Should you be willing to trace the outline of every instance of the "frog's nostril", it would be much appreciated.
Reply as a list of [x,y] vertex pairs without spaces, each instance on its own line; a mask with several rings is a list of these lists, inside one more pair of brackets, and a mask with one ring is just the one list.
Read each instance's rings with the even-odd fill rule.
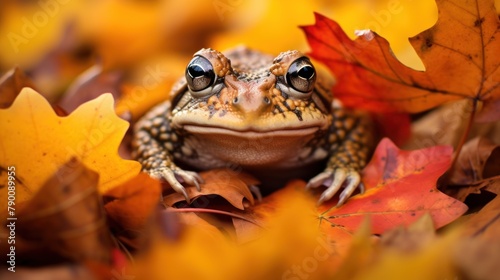
[[263,99],[266,104],[270,104],[272,102],[270,100],[267,96],[263,98]]
[[238,97],[235,97],[233,100],[233,104],[238,104],[239,100]]

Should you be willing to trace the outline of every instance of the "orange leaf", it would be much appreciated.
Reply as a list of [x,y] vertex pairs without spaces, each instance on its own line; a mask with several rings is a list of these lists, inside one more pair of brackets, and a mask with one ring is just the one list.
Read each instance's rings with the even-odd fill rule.
[[[0,138],[0,168],[6,170],[8,166],[16,166],[16,180],[20,181],[28,188],[22,195],[18,193],[17,200],[22,201],[29,199],[57,169],[71,158],[75,157],[89,168],[99,173],[99,190],[103,192],[110,188],[128,180],[140,172],[140,166],[138,162],[121,159],[117,152],[121,140],[127,129],[129,124],[116,116],[113,107],[113,100],[110,94],[105,94],[93,100],[82,105],[67,117],[58,117],[54,112],[47,101],[39,94],[30,88],[24,88],[9,109],[0,109],[0,130],[3,134]],[[0,190],[0,201],[6,201],[6,188]]]
[[136,249],[140,247],[143,242],[148,239],[148,233],[146,230],[148,223],[153,215],[154,210],[158,209],[161,195],[161,189],[160,182],[152,178],[144,173],[140,173],[135,177],[121,185],[110,190],[103,195],[104,199],[108,202],[104,205],[110,226],[119,239]]
[[[205,183],[201,185],[201,191],[197,191],[195,187],[191,186],[186,189],[188,196],[193,199],[193,203],[196,207],[196,198],[211,195],[218,195],[222,197],[226,200],[233,206],[241,210],[245,209],[243,202],[245,198],[252,204],[254,204],[254,199],[252,194],[249,189],[249,184],[259,182],[247,174],[238,173],[229,169],[215,169],[209,171],[201,172],[200,176],[204,179]],[[166,196],[164,200],[166,204],[171,206],[178,202],[186,200],[183,195],[179,193],[173,193]]]
[[437,229],[454,220],[466,211],[467,207],[460,202],[439,192],[436,188],[436,180],[450,167],[452,148],[447,146],[438,146],[412,151],[400,151],[389,139],[383,139],[378,146],[372,159],[363,172],[363,180],[368,190],[364,194],[353,197],[343,206],[339,208],[331,208],[336,202],[320,207],[325,211],[322,215],[323,221],[335,228],[339,227],[352,232],[359,226],[366,215],[370,216],[373,223],[373,233],[380,233],[399,225],[408,225],[414,222],[421,216],[426,213],[430,214]]
[[410,39],[412,45],[424,63],[426,71],[417,71],[405,66],[394,57],[387,41],[375,33],[366,30],[358,33],[359,37],[355,41],[350,40],[337,23],[316,13],[316,25],[303,27],[312,50],[311,56],[325,63],[336,76],[338,82],[335,88],[336,96],[342,100],[346,106],[363,108],[375,111],[395,111],[420,112],[448,101],[465,98],[489,102],[500,98],[500,59],[499,20],[492,0],[459,1],[437,0],[439,19],[435,26]]

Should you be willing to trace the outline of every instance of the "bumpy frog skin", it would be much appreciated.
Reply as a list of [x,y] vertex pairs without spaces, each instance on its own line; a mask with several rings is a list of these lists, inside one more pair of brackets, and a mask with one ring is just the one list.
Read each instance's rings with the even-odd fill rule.
[[367,127],[367,118],[344,109],[332,96],[327,87],[323,84],[310,60],[299,51],[286,51],[275,57],[241,47],[223,53],[210,49],[203,49],[196,53],[187,67],[185,77],[175,85],[168,100],[156,106],[136,124],[133,144],[134,156],[143,165],[143,170],[153,177],[166,180],[174,190],[189,198],[182,183],[194,185],[199,189],[202,180],[196,172],[183,170],[177,164],[197,170],[206,170],[220,167],[237,166],[256,174],[269,173],[280,174],[291,179],[298,177],[296,170],[309,168],[314,162],[327,162],[324,171],[310,179],[307,188],[314,188],[325,185],[326,189],[321,195],[319,203],[330,199],[343,187],[338,204],[342,204],[350,197],[357,187],[363,192],[359,171],[365,165],[371,139]]

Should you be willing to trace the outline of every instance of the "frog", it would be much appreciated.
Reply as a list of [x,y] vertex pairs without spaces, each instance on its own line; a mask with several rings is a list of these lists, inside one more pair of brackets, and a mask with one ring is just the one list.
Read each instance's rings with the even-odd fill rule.
[[[253,174],[267,174],[267,178],[279,176],[290,180],[307,173],[306,189],[316,189],[325,186],[318,200],[319,205],[331,199],[341,190],[337,206],[344,204],[358,188],[363,194],[364,186],[361,180],[360,171],[365,165],[371,149],[370,121],[366,114],[343,107],[341,102],[333,97],[329,81],[321,71],[317,71],[310,58],[298,50],[288,50],[276,56],[242,46],[222,52],[209,48],[204,48],[195,53],[185,69],[185,74],[173,87],[167,98],[144,115],[134,126],[134,137],[132,143],[133,157],[142,164],[142,170],[154,178],[165,181],[177,192],[182,194],[190,204],[190,200],[184,185],[195,186],[199,191],[203,183],[199,171],[234,166]],[[311,166],[319,166],[323,169],[315,170]]]

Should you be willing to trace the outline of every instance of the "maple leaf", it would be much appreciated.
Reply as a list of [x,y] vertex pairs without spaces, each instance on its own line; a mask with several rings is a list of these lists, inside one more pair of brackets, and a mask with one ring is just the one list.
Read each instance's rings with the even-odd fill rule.
[[386,40],[375,33],[366,30],[358,33],[359,37],[355,41],[350,40],[337,23],[316,13],[316,25],[303,27],[312,50],[311,56],[323,62],[335,74],[337,81],[334,91],[337,97],[343,101],[346,106],[362,108],[375,111],[393,111],[420,112],[434,107],[445,102],[465,98],[476,101],[492,102],[500,97],[500,58],[498,54],[500,50],[499,29],[500,22],[492,0],[459,1],[437,0],[439,17],[435,26],[411,38],[410,42],[423,62],[426,70],[422,72],[414,70],[404,65],[394,57]]
[[[99,173],[99,190],[103,192],[108,189],[128,180],[139,173],[141,167],[138,162],[121,159],[117,152],[119,144],[129,125],[115,115],[113,107],[113,100],[110,94],[105,94],[93,100],[82,105],[67,117],[59,117],[55,114],[50,105],[40,94],[29,88],[24,88],[9,109],[0,109],[0,129],[2,133],[0,140],[0,166],[1,170],[7,170],[8,166],[16,166],[16,179],[27,187],[23,194],[16,197],[19,201],[28,200],[57,169],[71,158],[75,157],[91,169]],[[5,187],[0,193],[0,198],[6,200],[7,191]],[[67,172],[72,171],[69,167]]]
[[381,233],[398,225],[408,225],[412,223],[425,213],[430,213],[436,228],[441,227],[457,218],[467,210],[467,206],[456,200],[436,190],[436,180],[450,167],[452,152],[452,148],[448,146],[438,146],[412,151],[400,151],[389,139],[383,139],[379,144],[370,163],[363,170],[362,179],[367,189],[365,193],[352,197],[344,206],[337,208],[332,206],[337,202],[333,201],[320,207],[321,214],[320,219],[324,226],[334,234],[340,228],[353,232],[359,226],[366,215],[370,216],[373,223],[373,233]]

